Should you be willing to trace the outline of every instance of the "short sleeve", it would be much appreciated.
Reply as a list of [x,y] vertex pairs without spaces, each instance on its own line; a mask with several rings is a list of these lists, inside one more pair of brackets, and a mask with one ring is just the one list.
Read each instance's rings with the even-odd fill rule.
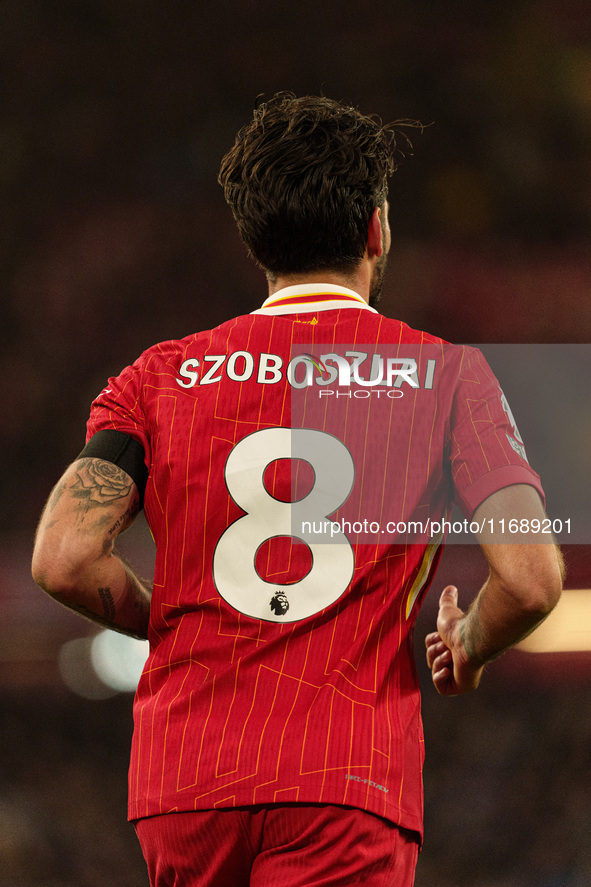
[[494,374],[480,351],[474,348],[462,347],[459,351],[459,372],[451,410],[449,429],[450,438],[449,445],[451,470],[455,501],[469,519],[478,506],[489,496],[498,490],[514,484],[527,484],[535,487],[544,500],[544,495],[539,476],[528,463],[525,448],[507,401]]
[[92,403],[86,437],[87,442],[100,430],[115,430],[125,433],[139,442],[144,449],[146,465],[149,469],[151,462],[150,430],[142,405],[142,397],[143,357],[117,375],[109,379],[107,385]]

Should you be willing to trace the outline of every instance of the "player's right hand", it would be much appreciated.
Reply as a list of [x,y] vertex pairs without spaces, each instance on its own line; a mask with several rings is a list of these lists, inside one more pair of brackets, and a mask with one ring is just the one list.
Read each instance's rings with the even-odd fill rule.
[[463,644],[460,633],[460,625],[466,614],[458,607],[458,590],[453,586],[446,586],[440,598],[437,625],[437,631],[427,635],[425,640],[427,663],[430,669],[434,686],[440,695],[450,696],[463,694],[478,688],[484,666],[477,666],[470,662]]

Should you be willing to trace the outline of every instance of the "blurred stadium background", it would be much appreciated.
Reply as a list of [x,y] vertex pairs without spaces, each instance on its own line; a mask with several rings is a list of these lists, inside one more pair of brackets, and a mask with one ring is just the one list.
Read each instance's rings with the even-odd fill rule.
[[[82,446],[88,405],[105,381],[155,341],[186,334],[259,306],[265,281],[246,259],[216,180],[219,161],[259,95],[285,88],[345,99],[385,118],[418,117],[428,126],[393,181],[390,199],[393,248],[382,310],[456,342],[587,345],[591,334],[591,7],[586,0],[449,0],[402,0],[397,2],[221,0],[214,4],[185,0],[4,0],[0,14],[0,194],[1,450],[0,479],[0,887],[139,887],[148,883],[133,832],[125,823],[126,767],[131,724],[131,693],[107,689],[89,669],[93,628],[46,599],[28,577],[35,522],[53,483]],[[481,691],[468,699],[440,700],[430,686],[422,661],[422,637],[432,626],[439,589],[452,580],[468,600],[485,574],[474,546],[450,546],[417,627],[417,652],[424,691],[426,742],[426,840],[416,887],[587,887],[591,882],[591,653],[510,653],[491,666]],[[556,464],[571,463],[583,495],[589,480],[588,352],[583,349],[578,380],[568,379],[543,416],[517,417],[533,463],[542,437],[555,439]],[[566,546],[570,589],[591,586],[589,546]],[[121,546],[148,571],[153,554],[140,525]],[[574,424],[556,417],[577,388]]]

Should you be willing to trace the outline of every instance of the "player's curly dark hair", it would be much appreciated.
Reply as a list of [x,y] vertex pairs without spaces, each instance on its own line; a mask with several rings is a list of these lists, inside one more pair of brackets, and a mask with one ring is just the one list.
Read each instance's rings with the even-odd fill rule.
[[[233,146],[223,159],[218,179],[249,252],[270,278],[321,269],[349,270],[359,263],[367,245],[368,223],[375,206],[382,207],[387,196],[388,178],[397,167],[399,157],[404,156],[396,141],[401,125],[421,126],[405,119],[386,126],[376,117],[364,115],[355,108],[321,96],[296,97],[292,92],[281,92],[256,107],[252,120],[239,131]],[[404,148],[412,149],[411,141],[403,134]]]

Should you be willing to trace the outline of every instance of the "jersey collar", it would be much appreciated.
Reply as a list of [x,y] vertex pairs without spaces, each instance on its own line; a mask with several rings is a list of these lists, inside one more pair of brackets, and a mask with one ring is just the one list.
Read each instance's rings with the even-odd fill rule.
[[331,310],[345,308],[360,308],[376,313],[375,309],[369,306],[362,297],[352,290],[332,284],[314,283],[289,286],[279,290],[267,298],[261,307],[251,313],[256,314],[265,314],[276,315],[302,313],[310,313],[325,310]]

